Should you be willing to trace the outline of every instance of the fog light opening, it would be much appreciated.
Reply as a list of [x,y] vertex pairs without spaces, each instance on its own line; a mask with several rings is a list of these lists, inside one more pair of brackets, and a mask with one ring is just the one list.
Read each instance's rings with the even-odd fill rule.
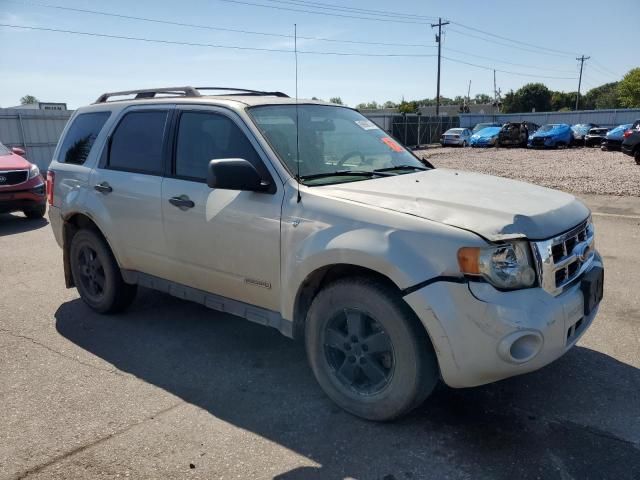
[[524,363],[529,361],[535,357],[541,350],[543,343],[543,339],[540,333],[533,331],[520,331],[512,334],[504,338],[500,343],[498,350],[500,355],[503,359],[513,363]]

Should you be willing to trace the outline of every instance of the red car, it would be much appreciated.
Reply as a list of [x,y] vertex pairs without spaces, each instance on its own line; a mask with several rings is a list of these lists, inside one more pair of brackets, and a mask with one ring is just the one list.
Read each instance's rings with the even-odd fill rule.
[[21,211],[29,218],[33,219],[42,218],[46,210],[46,192],[44,180],[37,166],[27,161],[23,156],[26,152],[19,148],[9,149],[0,143],[0,213],[6,213]]

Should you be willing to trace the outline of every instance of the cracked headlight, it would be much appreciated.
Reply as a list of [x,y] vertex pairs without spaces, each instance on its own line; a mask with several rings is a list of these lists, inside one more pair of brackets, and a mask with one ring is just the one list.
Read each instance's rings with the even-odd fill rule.
[[529,245],[527,241],[515,241],[515,242],[500,244],[482,248],[474,247],[465,247],[460,249],[457,256],[460,270],[466,275],[482,277],[496,287],[502,289],[515,289],[529,287],[534,285],[536,277]]

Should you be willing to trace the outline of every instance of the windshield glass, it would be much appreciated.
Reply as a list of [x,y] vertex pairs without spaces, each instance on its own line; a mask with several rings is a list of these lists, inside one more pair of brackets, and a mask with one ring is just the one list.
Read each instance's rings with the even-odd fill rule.
[[[252,107],[248,111],[258,127],[280,159],[294,177],[299,169],[301,181],[306,184],[314,185],[363,180],[378,177],[364,173],[383,169],[388,170],[382,176],[393,174],[406,174],[425,169],[425,165],[421,162],[385,132],[359,113],[348,108],[306,104],[298,106],[296,113],[296,105],[272,105]],[[296,152],[296,115],[299,122],[299,161]],[[344,175],[344,172],[354,172],[353,176]],[[321,178],[305,178],[317,175]],[[341,172],[335,176],[329,175],[336,172]]]
[[492,123],[479,123],[473,128],[472,133],[475,133],[483,129],[488,127],[492,127],[499,126],[498,124]]
[[545,125],[539,128],[537,132],[540,133],[542,133],[550,131],[558,127],[559,127],[559,125],[551,124],[547,124],[549,125]]
[[9,149],[1,143],[0,144],[0,155],[7,155],[11,153]]

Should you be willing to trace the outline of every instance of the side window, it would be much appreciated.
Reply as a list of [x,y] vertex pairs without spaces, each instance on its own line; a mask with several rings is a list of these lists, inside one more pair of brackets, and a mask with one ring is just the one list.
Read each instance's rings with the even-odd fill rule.
[[85,162],[97,137],[110,115],[110,112],[97,112],[93,113],[87,113],[78,115],[73,121],[62,143],[58,161],[71,164],[81,165]]
[[108,162],[108,167],[112,169],[159,175],[163,173],[163,161],[162,157],[164,134],[168,112],[163,110],[148,110],[146,111],[136,111],[125,114],[116,129],[111,140]]
[[234,158],[242,158],[253,164],[262,175],[267,175],[267,171],[249,140],[237,125],[230,119],[224,115],[204,112],[183,112],[180,117],[175,154],[175,176],[197,180],[206,180],[208,162],[213,159]]

